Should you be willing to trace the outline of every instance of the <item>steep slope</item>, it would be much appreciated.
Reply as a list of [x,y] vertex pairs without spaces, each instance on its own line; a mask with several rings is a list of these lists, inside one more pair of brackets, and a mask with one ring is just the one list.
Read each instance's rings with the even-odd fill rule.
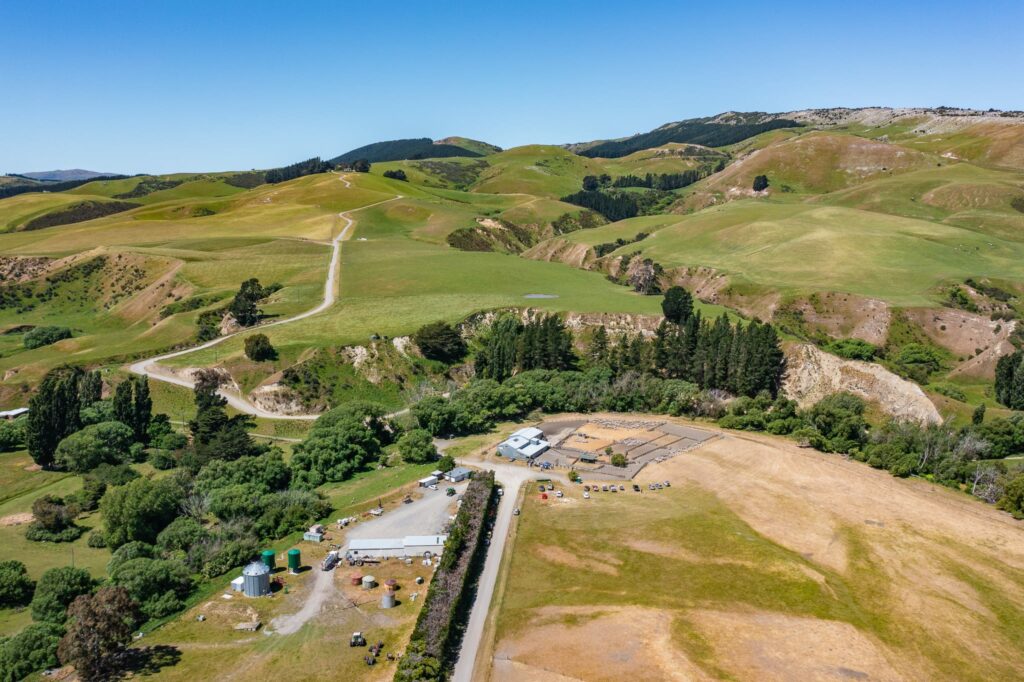
[[751,153],[712,178],[705,184],[704,191],[729,196],[748,192],[756,175],[767,175],[771,192],[788,191],[803,193],[825,193],[896,173],[936,165],[935,157],[892,144],[839,133],[817,132],[782,141]]

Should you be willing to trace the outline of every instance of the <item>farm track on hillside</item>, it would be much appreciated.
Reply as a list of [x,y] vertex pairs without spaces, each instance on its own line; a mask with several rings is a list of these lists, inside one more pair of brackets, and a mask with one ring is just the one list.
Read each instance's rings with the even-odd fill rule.
[[[331,240],[332,252],[325,283],[323,299],[316,307],[288,318],[240,330],[192,347],[137,361],[129,366],[129,372],[156,380],[191,389],[195,386],[193,381],[159,365],[161,361],[186,355],[213,347],[235,337],[255,330],[279,326],[299,321],[316,315],[326,310],[337,301],[335,290],[339,275],[341,243],[346,239],[355,222],[348,214],[402,198],[402,194],[395,197],[338,213],[338,217],[345,222],[344,228]],[[222,388],[217,392],[236,410],[256,417],[268,419],[313,421],[320,415],[284,415],[262,409],[254,404],[242,393]],[[339,179],[348,188],[352,188],[350,183],[343,174]]]

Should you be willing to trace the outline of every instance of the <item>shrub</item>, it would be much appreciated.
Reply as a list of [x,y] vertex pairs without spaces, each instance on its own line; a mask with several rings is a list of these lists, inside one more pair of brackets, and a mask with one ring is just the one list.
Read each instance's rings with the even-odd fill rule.
[[611,457],[611,464],[616,467],[624,468],[628,465],[628,461],[625,455],[621,453],[614,453]]
[[56,653],[63,629],[58,625],[47,623],[32,623],[12,637],[0,640],[0,682],[15,682],[27,678],[31,673],[45,669],[55,667],[59,664]]
[[395,170],[388,170],[384,171],[383,175],[384,177],[401,181],[407,181],[407,177],[405,172],[399,168]]
[[825,350],[841,357],[854,360],[870,361],[874,359],[880,350],[877,347],[863,340],[854,338],[850,338],[831,341],[825,345]]
[[25,445],[25,440],[27,419],[23,418],[13,420],[6,420],[0,421],[0,451],[5,451],[19,448]]
[[67,608],[76,597],[91,592],[93,585],[93,581],[87,570],[67,566],[49,569],[43,573],[37,585],[31,604],[32,616],[34,620],[59,624],[64,623]]
[[128,592],[140,605],[141,610],[148,618],[160,618],[171,614],[183,608],[185,599],[192,587],[191,577],[185,565],[177,561],[140,557],[120,563],[111,574],[112,584],[124,587]]
[[768,178],[763,174],[755,177],[752,184],[752,189],[755,191],[762,191],[768,188],[769,184]]
[[455,460],[451,455],[445,454],[437,461],[437,469],[446,473],[455,468],[456,464]]
[[178,465],[178,461],[173,452],[163,449],[157,449],[150,454],[149,461],[155,469],[162,470],[172,469]]
[[61,340],[67,339],[72,337],[72,332],[68,327],[54,326],[42,326],[37,327],[26,333],[23,339],[23,344],[26,349],[34,349],[49,345]]
[[12,560],[0,561],[0,608],[7,608],[27,605],[31,601],[34,589],[34,583],[28,575],[25,565],[21,561]]
[[40,542],[71,542],[79,538],[85,532],[84,528],[74,525],[73,521],[77,512],[66,505],[63,499],[52,495],[43,495],[35,500],[32,506],[34,521],[28,526],[25,536],[28,540]]
[[125,485],[108,491],[100,503],[105,525],[105,535],[110,546],[115,549],[134,540],[152,543],[163,529],[178,516],[178,510],[184,494],[179,484],[171,478],[156,480],[140,478]]
[[182,552],[188,552],[191,548],[209,537],[209,532],[197,521],[189,517],[179,517],[164,529],[157,537],[157,546],[163,553]]
[[467,350],[466,345],[459,332],[446,322],[439,321],[421,327],[413,336],[413,340],[425,357],[451,364],[456,362],[464,357]]
[[128,459],[134,436],[132,429],[119,421],[108,421],[88,426],[64,438],[57,447],[55,454],[56,463],[67,470],[79,473],[89,471],[104,463],[111,464],[122,463]]
[[398,441],[398,448],[404,461],[408,463],[424,463],[436,460],[438,456],[437,450],[430,433],[422,429],[414,429],[402,435]]
[[94,529],[89,535],[87,541],[87,545],[92,548],[106,548],[107,545],[105,537],[100,529]]
[[249,359],[257,362],[264,361],[273,360],[277,358],[277,351],[272,345],[268,337],[264,334],[254,334],[245,338],[244,346],[244,352]]

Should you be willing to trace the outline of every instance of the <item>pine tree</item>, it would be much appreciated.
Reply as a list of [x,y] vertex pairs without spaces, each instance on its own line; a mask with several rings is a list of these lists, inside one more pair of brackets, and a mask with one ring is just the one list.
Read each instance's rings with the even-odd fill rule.
[[589,350],[588,356],[592,365],[597,366],[608,365],[608,360],[609,344],[607,330],[603,324],[594,333]]
[[666,292],[661,305],[665,319],[676,324],[685,324],[693,314],[693,300],[691,294],[684,288],[680,286],[672,286]]
[[54,461],[54,453],[61,440],[81,428],[80,414],[81,402],[79,389],[83,374],[79,367],[63,366],[49,371],[44,378],[37,392],[30,401],[26,433],[26,443],[32,459],[43,468],[50,468]]
[[102,378],[99,370],[94,370],[84,374],[80,383],[80,397],[82,406],[86,407],[102,400]]
[[147,377],[135,377],[133,409],[133,421],[131,425],[134,431],[136,442],[147,444],[149,427],[152,419],[152,402]]
[[131,378],[122,382],[116,387],[113,402],[113,410],[115,419],[128,426],[134,428],[135,419],[134,402],[134,382]]
[[1009,401],[1005,404],[1012,409],[1017,410],[1024,409],[1024,362],[1018,362],[1015,366],[1009,393]]

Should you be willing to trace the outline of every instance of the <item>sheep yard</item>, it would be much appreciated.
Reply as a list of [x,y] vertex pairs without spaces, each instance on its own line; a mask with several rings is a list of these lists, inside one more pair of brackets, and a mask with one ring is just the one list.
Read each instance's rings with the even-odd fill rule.
[[[585,500],[580,485],[559,485],[566,497],[542,499],[533,488],[527,489],[511,551],[492,606],[496,637],[485,665],[491,681],[583,679],[706,680],[1015,680],[1024,666],[1024,543],[1015,520],[966,496],[919,480],[898,479],[853,461],[800,448],[781,439],[724,433],[695,449],[645,467],[635,479],[643,492],[598,493]],[[673,486],[650,492],[647,484],[668,479]]]

